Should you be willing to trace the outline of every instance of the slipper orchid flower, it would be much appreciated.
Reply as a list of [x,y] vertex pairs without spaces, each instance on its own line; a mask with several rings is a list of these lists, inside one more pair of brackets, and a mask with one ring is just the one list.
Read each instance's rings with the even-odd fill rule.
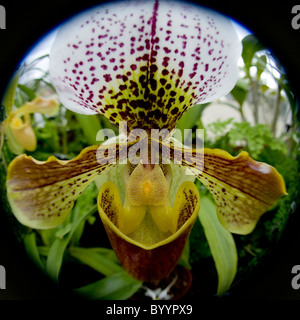
[[[50,55],[50,75],[62,104],[72,111],[85,114],[102,114],[119,127],[121,136],[107,140],[104,144],[87,147],[73,160],[61,161],[52,156],[44,163],[26,155],[17,156],[10,164],[7,177],[8,198],[15,216],[23,224],[36,229],[52,228],[62,223],[85,188],[107,169],[122,163],[124,167],[125,201],[121,200],[118,188],[110,181],[103,184],[99,191],[98,200],[99,213],[113,247],[121,264],[133,277],[146,281],[162,278],[174,268],[180,256],[198,213],[200,204],[199,194],[194,182],[184,181],[177,191],[174,204],[170,203],[170,187],[172,180],[172,170],[168,160],[177,163],[184,150],[180,165],[190,170],[212,194],[218,209],[218,217],[223,226],[231,232],[245,235],[252,231],[261,215],[276,203],[279,198],[286,193],[283,179],[276,169],[267,164],[254,161],[245,151],[234,157],[222,150],[185,148],[172,137],[178,120],[185,111],[196,104],[210,102],[230,92],[238,78],[237,62],[241,52],[241,44],[229,19],[197,6],[181,2],[169,1],[126,1],[98,7],[79,16],[62,26],[59,30]],[[169,147],[169,159],[157,152],[165,147]],[[132,150],[141,155],[137,162],[131,162]],[[149,138],[152,129],[159,129],[159,136]],[[130,134],[137,129],[142,129],[146,136]],[[159,148],[152,148],[154,143]]]

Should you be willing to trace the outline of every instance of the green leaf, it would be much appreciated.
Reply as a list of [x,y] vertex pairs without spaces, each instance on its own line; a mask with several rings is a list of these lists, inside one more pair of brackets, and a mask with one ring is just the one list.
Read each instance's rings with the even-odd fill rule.
[[291,87],[291,85],[286,76],[284,73],[282,73],[278,82],[286,94],[291,108],[292,110],[293,120],[293,124],[295,123],[297,119],[300,121],[299,102],[298,100],[297,102],[297,97],[295,96]]
[[247,80],[243,79],[239,79],[236,84],[235,86],[230,93],[239,104],[241,106],[242,106],[246,98],[249,91],[249,83]]
[[190,252],[190,244],[188,240],[185,246],[179,261],[179,264],[186,268],[190,270],[191,268],[192,270],[192,268],[189,262]]
[[262,56],[257,57],[257,60],[255,66],[256,64],[257,70],[257,78],[258,80],[265,69],[267,65],[267,59],[266,55],[262,55]]
[[64,253],[68,244],[69,243],[71,239],[73,234],[82,221],[83,221],[90,215],[97,211],[97,205],[94,205],[91,209],[85,212],[81,217],[74,221],[73,222],[70,231],[65,238],[59,239],[60,238],[55,239],[49,251],[46,268],[47,272],[52,279],[57,282],[58,282],[58,278],[62,264],[63,260]]
[[72,229],[72,224],[70,223],[68,224],[62,228],[61,228],[56,232],[55,236],[60,239],[63,239],[65,235],[69,233]]
[[62,239],[56,239],[52,245],[49,251],[47,259],[46,269],[48,274],[51,278],[53,281],[58,282],[58,278],[61,268],[63,260],[64,253],[69,241],[67,237],[66,239],[60,240]]
[[204,229],[205,234],[214,260],[218,275],[218,282],[217,295],[222,295],[229,289],[237,271],[237,263],[238,259],[236,246],[232,234],[221,225],[217,217],[216,207],[213,201],[206,197],[201,197],[200,209],[198,215],[201,223]]
[[35,100],[34,99],[36,96],[35,91],[32,89],[22,84],[18,84],[18,88],[25,93],[28,97],[29,101]]
[[17,72],[14,76],[10,82],[8,87],[5,93],[3,98],[2,103],[4,105],[6,113],[6,115],[9,115],[13,107],[14,103],[16,88],[17,88],[20,75],[20,72]]
[[243,48],[242,53],[242,57],[244,61],[246,70],[249,75],[249,71],[252,64],[252,60],[256,52],[260,51],[265,49],[265,46],[262,45],[254,35],[248,35],[242,40]]
[[117,262],[116,256],[112,254],[108,255],[106,251],[101,250],[101,248],[90,248],[70,247],[69,251],[70,255],[77,259],[82,263],[90,267],[106,276],[109,276],[115,273],[119,272],[123,270],[121,266]]
[[32,260],[41,270],[45,270],[45,267],[40,257],[39,251],[36,242],[36,235],[33,231],[32,233],[28,234],[24,237],[24,243],[25,249],[28,255]]
[[49,247],[47,246],[39,246],[38,249],[39,254],[42,256],[43,256],[47,257],[49,253]]
[[[95,203],[95,199],[97,198],[98,191],[94,183],[93,183],[87,187],[84,192],[76,201],[74,208],[73,207],[71,218],[72,216],[72,222],[73,222],[81,217],[81,215],[92,207],[93,207]],[[78,246],[81,237],[84,230],[85,225],[86,221],[82,221],[75,231],[74,232],[72,238],[72,245],[77,246]]]
[[[177,124],[176,128],[180,130],[180,131],[175,130],[174,138],[178,139],[180,142],[184,143],[183,138],[184,140],[184,129],[191,129],[195,126],[198,125],[198,122],[201,121],[201,117],[204,110],[208,107],[210,103],[205,103],[207,104],[202,104],[196,105],[191,108],[181,116],[181,117]],[[180,136],[180,132],[181,130],[181,134]]]
[[76,113],[74,113],[79,124],[87,141],[88,145],[95,145],[99,144],[96,139],[97,134],[100,129],[102,129],[99,119],[100,118],[96,115],[87,115]]
[[88,299],[93,299],[116,300],[124,300],[129,298],[141,287],[142,283],[139,281],[134,279],[128,274],[124,271],[121,271],[98,281],[83,287],[74,290],[75,293],[80,295]]
[[265,92],[270,89],[270,87],[264,84],[263,83],[260,87],[260,88],[263,93],[267,93]]

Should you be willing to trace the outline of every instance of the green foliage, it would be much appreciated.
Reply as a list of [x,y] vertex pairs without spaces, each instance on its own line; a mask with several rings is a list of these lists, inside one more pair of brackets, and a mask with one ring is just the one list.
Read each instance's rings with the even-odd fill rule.
[[229,127],[232,123],[234,119],[232,118],[230,118],[224,121],[220,121],[219,119],[216,121],[209,124],[207,128],[208,131],[213,134],[213,138],[216,142],[217,141],[223,138],[227,133],[229,129]]
[[[257,38],[253,35],[248,35],[242,40],[243,48],[242,53],[243,65],[241,68],[241,76],[231,92],[232,97],[239,106],[229,103],[226,104],[239,111],[242,121],[254,121],[255,124],[261,123],[261,119],[268,112],[271,116],[265,121],[269,126],[275,136],[277,132],[277,123],[285,117],[287,113],[286,103],[287,101],[292,112],[292,127],[296,126],[299,119],[299,102],[291,90],[291,86],[283,69],[277,61]],[[244,110],[246,103],[252,114],[252,118],[246,117]],[[264,114],[260,111],[264,108]]]
[[269,152],[278,151],[284,154],[288,153],[287,152],[287,148],[284,142],[280,139],[273,136],[269,128],[262,124],[257,124],[253,126],[248,122],[243,122],[239,123],[235,123],[228,133],[229,140],[229,144],[234,148],[238,148],[240,146],[244,146],[246,151],[248,151],[251,156],[256,159],[263,153],[266,148]]
[[96,115],[85,115],[76,113],[75,116],[77,120],[79,125],[82,129],[87,142],[90,145],[95,145],[100,143],[96,141],[96,136],[98,131],[102,129],[101,123],[100,122],[100,118]]
[[202,261],[207,258],[211,258],[211,252],[206,238],[205,235],[203,227],[201,224],[199,219],[197,219],[191,233],[189,240],[190,252],[189,261],[191,265],[192,266],[197,264],[201,264]]
[[195,128],[203,129],[203,125],[201,121],[201,118],[204,111],[209,105],[209,103],[205,103],[207,104],[202,104],[196,105],[191,108],[185,113],[182,116],[179,120],[176,127],[177,130],[173,136],[173,137],[177,139],[181,142],[184,143],[183,138],[185,138],[184,135],[184,129],[197,129]]
[[71,256],[75,258],[82,263],[90,267],[106,276],[112,275],[123,270],[121,266],[120,266],[113,250],[105,248],[90,248],[70,247],[69,252]]
[[239,153],[242,150],[247,151],[253,158],[270,163],[273,163],[275,154],[282,157],[286,156],[288,151],[286,141],[282,138],[274,137],[270,130],[266,125],[260,124],[252,125],[246,121],[233,123],[233,117],[224,121],[218,120],[208,125],[208,130],[212,135],[213,137],[206,141],[209,146],[213,148],[221,148],[226,150],[235,155]]
[[299,162],[295,158],[289,157],[285,157],[282,161],[278,161],[276,164],[277,170],[283,175],[287,188],[288,194],[279,201],[277,206],[271,211],[272,215],[272,218],[265,221],[264,225],[266,229],[266,235],[270,242],[278,243],[282,235],[286,228],[288,221],[290,215],[295,212],[300,203],[299,191],[300,189],[300,171]]
[[33,232],[28,234],[24,236],[24,242],[25,250],[27,251],[28,255],[31,259],[40,269],[44,271],[45,267],[41,259],[38,248],[36,240],[36,233]]
[[178,263],[180,265],[188,269],[192,269],[190,262],[190,241],[188,240],[186,244],[180,259]]
[[2,100],[2,103],[5,109],[7,115],[10,113],[14,105],[15,99],[15,93],[17,88],[20,75],[20,72],[17,72],[13,77],[10,82]]
[[229,289],[237,271],[237,262],[238,258],[235,243],[232,234],[223,227],[220,223],[217,216],[216,206],[212,200],[209,197],[201,196],[201,207],[198,215],[205,232],[206,237],[214,260],[218,275],[218,284],[217,295],[222,295]]
[[129,276],[125,271],[120,271],[109,276],[94,283],[90,284],[78,289],[74,290],[74,292],[88,299],[116,300],[124,300],[130,298],[141,286],[141,282],[138,281]]
[[248,79],[239,79],[236,84],[234,88],[232,89],[231,94],[238,103],[239,103],[240,107],[242,106],[245,101],[249,91],[249,83]]
[[266,48],[259,42],[257,38],[252,35],[247,35],[242,41],[243,48],[242,53],[242,57],[244,61],[245,67],[246,71],[247,69],[247,74],[251,73],[250,72],[250,68],[252,65],[252,61],[256,53],[257,52],[262,50]]

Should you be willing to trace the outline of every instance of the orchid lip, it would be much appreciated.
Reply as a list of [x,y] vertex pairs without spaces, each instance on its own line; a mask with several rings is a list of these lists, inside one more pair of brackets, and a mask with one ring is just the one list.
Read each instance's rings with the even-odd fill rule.
[[[98,210],[112,246],[120,262],[128,273],[138,279],[145,281],[160,279],[170,273],[176,265],[179,259],[192,227],[197,217],[199,209],[199,196],[198,191],[194,184],[189,181],[182,184],[177,192],[173,209],[166,206],[156,206],[154,203],[147,208],[142,206],[136,211],[137,207],[133,206],[129,207],[129,216],[124,217],[125,227],[120,224],[121,218],[125,213],[126,207],[126,203],[131,202],[129,193],[123,209],[117,188],[112,182],[107,182],[100,188],[98,196]],[[135,223],[141,217],[143,218],[134,225],[134,229],[126,229],[126,224],[130,224]],[[131,174],[134,180],[143,175],[138,170],[136,178],[133,173]],[[146,211],[141,216],[141,209]],[[147,170],[141,166],[139,170]],[[120,230],[122,227],[125,233]],[[138,216],[134,215],[137,211]],[[133,215],[134,219],[129,217]],[[153,180],[150,184],[155,183]]]
[[[121,236],[127,242],[139,247],[145,250],[152,250],[158,247],[163,246],[173,241],[178,238],[178,236],[186,231],[190,227],[188,223],[184,224],[178,232],[173,234],[162,240],[154,244],[144,244],[136,241],[129,236],[125,234],[120,232],[119,228],[117,227],[113,224],[111,222],[107,216],[102,216],[103,222],[109,224],[110,228],[117,234]],[[192,218],[191,221],[195,221]]]

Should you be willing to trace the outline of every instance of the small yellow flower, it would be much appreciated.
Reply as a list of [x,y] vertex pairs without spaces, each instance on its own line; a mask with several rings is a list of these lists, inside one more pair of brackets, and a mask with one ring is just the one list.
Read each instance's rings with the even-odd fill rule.
[[25,150],[29,151],[33,151],[36,149],[37,145],[37,140],[33,129],[31,126],[30,119],[30,115],[25,113],[23,121],[22,117],[17,114],[12,117],[10,122],[9,123],[9,127],[12,133],[18,144],[22,146]]
[[17,109],[11,112],[8,117],[5,121],[3,125],[3,131],[20,146],[26,150],[31,152],[35,150],[37,146],[37,140],[33,129],[31,125],[30,116],[31,113],[39,113],[44,114],[49,116],[53,116],[57,113],[59,109],[59,105],[57,101],[53,99],[46,99],[38,97],[33,100],[26,103]]

